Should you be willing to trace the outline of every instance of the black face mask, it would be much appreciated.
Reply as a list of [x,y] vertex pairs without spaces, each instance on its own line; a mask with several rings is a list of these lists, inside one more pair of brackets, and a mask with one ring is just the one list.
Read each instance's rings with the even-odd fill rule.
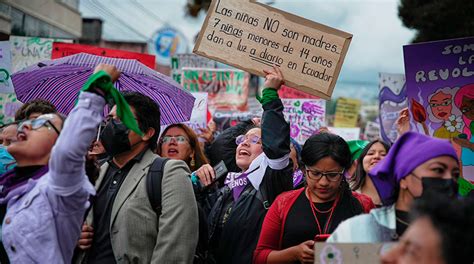
[[127,151],[131,149],[131,146],[128,137],[130,131],[124,124],[119,121],[112,119],[107,123],[102,132],[100,136],[100,139],[105,149],[107,154],[112,157]]
[[456,197],[458,186],[456,182],[452,179],[446,179],[426,177],[421,178],[423,189],[422,195],[419,198],[426,196],[430,193],[436,195],[440,195],[445,197],[452,198]]

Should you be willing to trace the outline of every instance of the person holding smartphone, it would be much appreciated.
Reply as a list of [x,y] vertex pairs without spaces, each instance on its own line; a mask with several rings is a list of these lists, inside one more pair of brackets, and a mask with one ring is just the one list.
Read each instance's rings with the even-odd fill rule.
[[342,221],[351,217],[368,211],[375,207],[370,198],[362,194],[352,193],[344,175],[351,165],[351,154],[348,144],[339,136],[327,132],[311,136],[304,144],[301,155],[306,183],[305,187],[282,194],[275,201],[270,208],[263,223],[262,229],[253,260],[254,263],[283,263],[304,262],[313,263],[314,259],[313,248],[315,241],[325,241]]
[[[268,208],[277,196],[284,191],[291,190],[293,186],[292,177],[292,165],[289,158],[290,148],[290,128],[283,115],[283,105],[277,92],[283,82],[283,76],[281,71],[277,66],[266,72],[265,88],[260,101],[264,110],[260,127],[255,126],[235,138],[236,148],[235,161],[240,171],[232,171],[227,173],[223,187],[207,195],[211,208],[209,216],[210,250],[210,263],[251,263],[253,252],[256,246],[261,225]],[[210,165],[206,165],[197,170],[196,174],[203,185],[207,186],[216,180],[216,173]]]

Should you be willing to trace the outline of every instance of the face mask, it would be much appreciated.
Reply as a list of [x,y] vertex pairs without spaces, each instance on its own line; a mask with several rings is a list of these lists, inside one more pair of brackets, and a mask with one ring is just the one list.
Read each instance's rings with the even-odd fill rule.
[[8,152],[6,148],[8,147],[1,145],[0,146],[0,175],[4,173],[9,170],[13,169],[14,168],[16,163],[14,158]]
[[95,156],[97,156],[97,160],[102,160],[108,158],[108,153],[106,152],[104,153],[102,153]]
[[107,124],[100,135],[100,139],[108,155],[113,157],[117,155],[127,151],[131,149],[131,146],[128,137],[130,131],[124,124],[119,121],[112,119]]
[[426,196],[429,193],[431,193],[442,196],[452,198],[456,197],[458,187],[456,182],[452,179],[431,178],[429,177],[423,177],[421,178],[423,189],[422,195],[420,197]]

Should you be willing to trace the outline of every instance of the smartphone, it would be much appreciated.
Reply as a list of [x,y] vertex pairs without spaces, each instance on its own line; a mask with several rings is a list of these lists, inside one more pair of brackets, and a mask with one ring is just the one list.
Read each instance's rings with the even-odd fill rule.
[[317,242],[325,242],[330,236],[330,234],[319,234],[315,236],[314,241]]
[[212,187],[217,182],[223,178],[221,177],[226,177],[226,176],[228,172],[227,168],[224,162],[224,161],[221,160],[217,165],[213,167],[215,173],[215,177],[210,184],[202,188],[201,190],[206,190]]
[[215,174],[215,178],[212,182],[212,184],[220,180],[221,178],[226,176],[228,172],[227,168],[224,162],[224,161],[221,160],[217,165],[213,167]]

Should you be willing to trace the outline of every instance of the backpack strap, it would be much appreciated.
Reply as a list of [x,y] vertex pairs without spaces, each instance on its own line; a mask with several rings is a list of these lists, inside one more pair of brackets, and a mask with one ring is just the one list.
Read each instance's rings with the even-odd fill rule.
[[259,189],[256,194],[256,198],[261,201],[263,206],[265,210],[268,210],[270,207],[270,202],[269,204],[266,188],[261,186]]
[[153,162],[150,167],[147,174],[146,183],[146,188],[149,201],[153,209],[156,213],[158,217],[161,215],[162,207],[161,203],[162,193],[162,182],[165,164],[170,159],[166,158],[157,157]]

